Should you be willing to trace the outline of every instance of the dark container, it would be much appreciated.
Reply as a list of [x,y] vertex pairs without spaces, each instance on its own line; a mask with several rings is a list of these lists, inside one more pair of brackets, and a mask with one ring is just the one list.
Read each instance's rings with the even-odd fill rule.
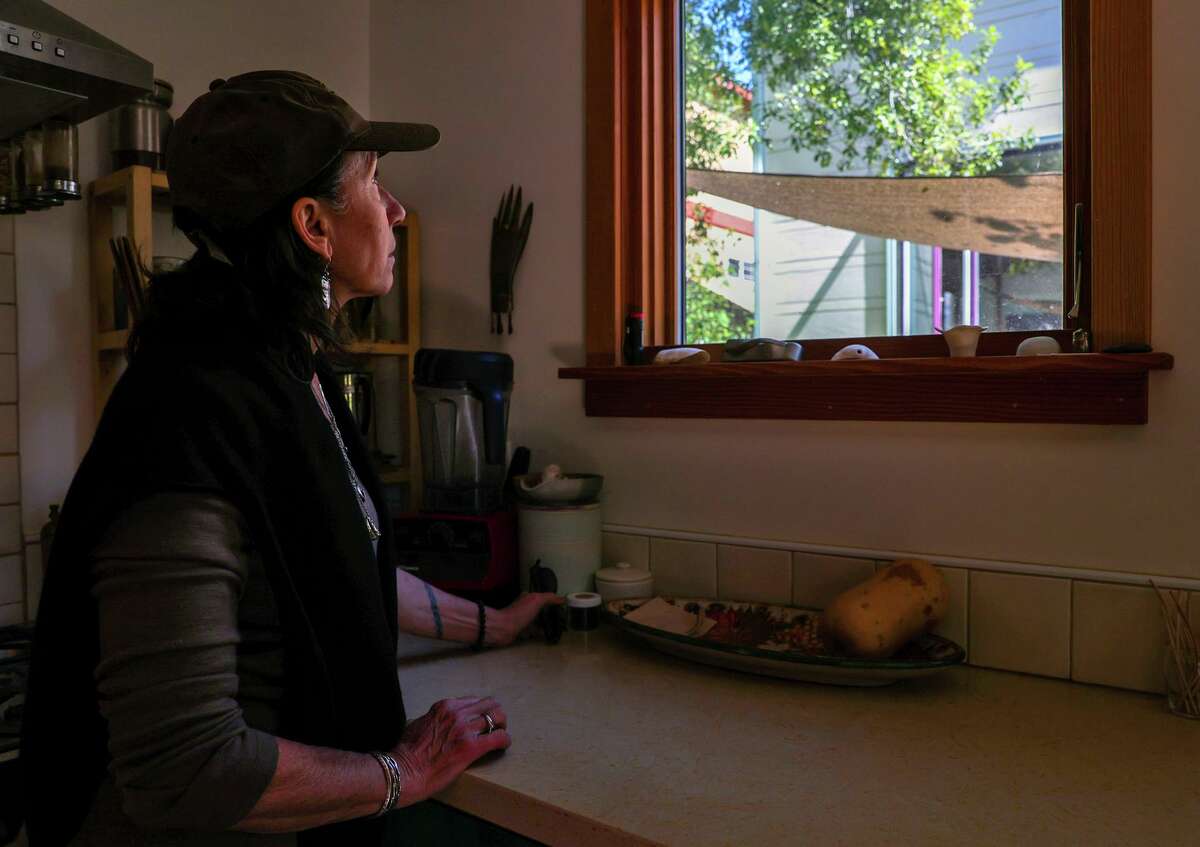
[[626,319],[625,324],[623,347],[623,361],[625,365],[636,365],[641,364],[644,348],[644,320],[645,316],[643,312],[631,309]]
[[597,629],[599,622],[601,603],[600,595],[593,592],[578,592],[568,595],[567,602],[569,623],[570,629],[578,631],[587,631]]

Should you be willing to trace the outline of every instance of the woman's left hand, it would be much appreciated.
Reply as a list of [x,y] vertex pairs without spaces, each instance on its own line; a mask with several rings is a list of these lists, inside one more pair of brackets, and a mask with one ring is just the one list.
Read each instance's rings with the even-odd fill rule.
[[548,605],[561,605],[565,602],[564,598],[553,593],[525,593],[507,607],[496,613],[500,619],[494,633],[494,645],[501,646],[511,644],[530,626],[544,607]]

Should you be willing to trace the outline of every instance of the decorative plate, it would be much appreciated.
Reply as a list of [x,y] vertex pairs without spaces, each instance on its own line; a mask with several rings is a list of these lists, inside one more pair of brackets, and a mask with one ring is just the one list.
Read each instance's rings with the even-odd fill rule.
[[957,643],[933,634],[922,634],[889,659],[875,660],[840,655],[822,628],[821,612],[805,608],[663,596],[666,601],[717,621],[703,637],[680,635],[627,620],[624,616],[652,598],[612,600],[603,606],[605,620],[656,649],[686,659],[725,668],[796,680],[852,686],[883,686],[900,680],[929,675],[965,662],[965,651]]

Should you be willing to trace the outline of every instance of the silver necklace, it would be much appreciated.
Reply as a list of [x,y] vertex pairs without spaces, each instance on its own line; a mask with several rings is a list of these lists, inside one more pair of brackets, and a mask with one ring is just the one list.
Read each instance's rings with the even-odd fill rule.
[[313,384],[314,392],[323,413],[330,425],[341,453],[348,476],[356,494],[371,542],[377,541],[381,536],[380,530],[372,518],[366,505],[367,495],[354,470],[345,445],[330,407],[326,399],[321,385],[318,379],[314,377]]

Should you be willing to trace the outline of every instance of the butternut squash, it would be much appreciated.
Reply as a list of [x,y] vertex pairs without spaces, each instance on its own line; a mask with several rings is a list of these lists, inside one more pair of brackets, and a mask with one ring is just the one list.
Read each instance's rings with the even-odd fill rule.
[[938,569],[928,562],[920,559],[901,559],[880,570],[869,580],[844,592],[833,600],[824,612],[824,620],[829,632],[840,647],[849,655],[877,659],[888,658],[920,633],[933,629],[945,614],[948,604],[948,590],[944,579]]

